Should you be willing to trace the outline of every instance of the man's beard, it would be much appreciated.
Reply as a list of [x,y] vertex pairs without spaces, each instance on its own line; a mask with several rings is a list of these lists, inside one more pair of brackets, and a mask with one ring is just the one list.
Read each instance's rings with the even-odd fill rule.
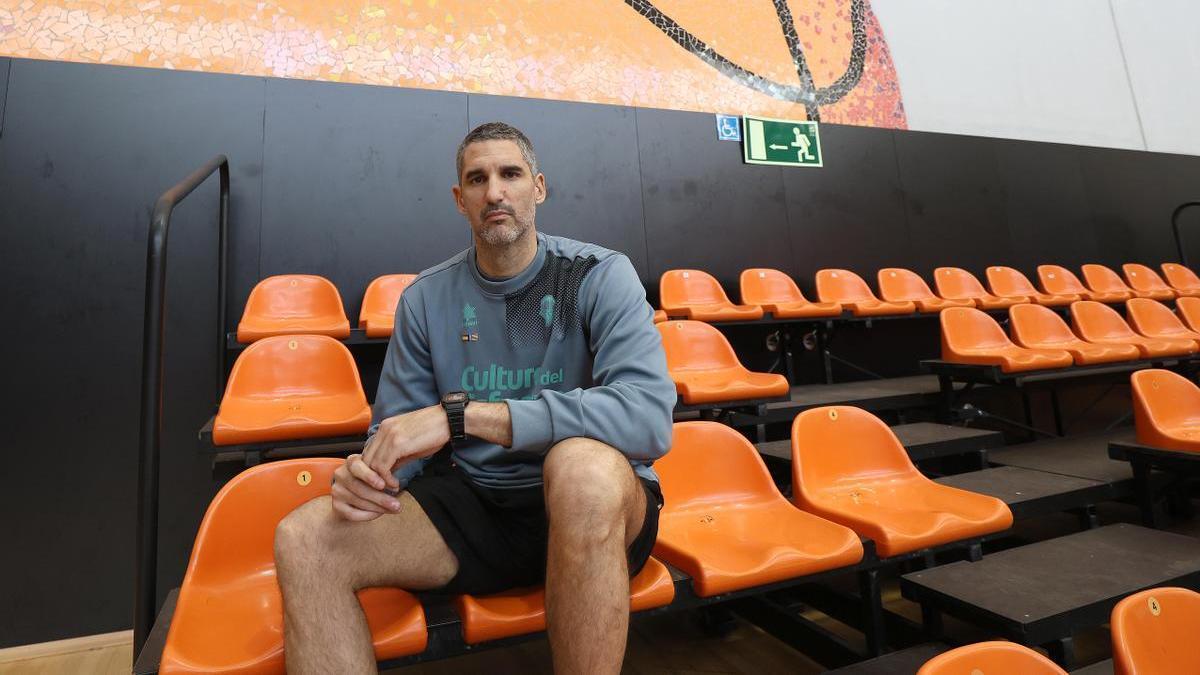
[[[487,244],[491,246],[504,246],[512,244],[521,238],[529,228],[529,223],[518,217],[512,209],[505,207],[500,208],[490,208],[483,213],[483,222],[479,236]],[[498,211],[510,215],[511,221],[490,225],[486,222],[487,216]]]

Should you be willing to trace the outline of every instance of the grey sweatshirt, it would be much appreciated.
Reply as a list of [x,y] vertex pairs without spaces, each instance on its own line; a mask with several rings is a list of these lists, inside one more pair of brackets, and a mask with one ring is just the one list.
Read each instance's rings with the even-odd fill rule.
[[[639,476],[656,481],[650,465],[670,448],[676,389],[667,374],[665,356],[641,282],[627,257],[598,246],[538,233],[538,252],[527,268],[515,277],[492,281],[479,273],[473,247],[422,273],[405,290],[400,301],[377,392],[369,434],[373,436],[383,418],[437,404],[445,392],[464,391],[475,401],[507,401],[513,429],[511,449],[475,438],[456,444],[452,459],[479,485],[498,489],[540,485],[545,454],[554,444],[571,437],[595,438],[623,452]],[[425,459],[403,465],[395,472],[402,485],[422,470]]]

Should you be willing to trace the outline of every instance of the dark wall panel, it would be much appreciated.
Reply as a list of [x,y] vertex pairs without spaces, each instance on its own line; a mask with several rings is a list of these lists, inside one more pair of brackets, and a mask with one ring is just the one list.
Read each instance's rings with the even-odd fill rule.
[[757,266],[777,268],[796,275],[795,260],[791,250],[783,185],[779,167],[743,165],[740,143],[717,141],[714,117],[710,114],[647,110],[637,110],[638,134],[642,170],[646,233],[652,298],[657,299],[658,280],[663,271],[674,268],[697,268],[715,275],[731,296],[737,298],[738,276],[742,269]]
[[7,58],[0,58],[0,138],[3,134],[4,124],[4,115],[6,104],[8,81],[11,64],[11,59]]
[[[1139,262],[1155,265],[1164,260],[1176,260],[1177,255],[1170,224],[1170,215],[1175,207],[1185,201],[1200,199],[1200,164],[1196,157],[1094,148],[1079,148],[1079,155],[1091,210],[1092,219],[1102,258],[1113,266],[1128,262]],[[1193,265],[1200,246],[1200,231],[1192,228]]]
[[1034,278],[1037,265],[1049,263],[1067,266],[1079,274],[1079,266],[1094,260],[1098,254],[1098,247],[1091,223],[1087,192],[1079,166],[1079,148],[1065,145],[1011,141],[993,141],[995,149],[1012,247],[1014,264]]
[[914,270],[929,280],[935,267],[942,266],[963,267],[980,274],[990,264],[1008,265],[1014,261],[1014,254],[1006,222],[1004,196],[995,153],[995,142],[989,139],[916,132],[893,132],[906,201]]
[[[0,491],[4,549],[0,561],[0,647],[123,629],[131,624],[141,330],[147,227],[156,196],[219,151],[233,157],[233,216],[240,227],[258,230],[262,80],[128,68],[102,68],[51,62],[15,60],[9,77],[5,132],[0,148],[0,264],[5,276],[0,312],[12,322],[0,340],[6,363],[5,488]],[[196,454],[194,433],[213,402],[216,179],[202,187],[180,208],[171,231],[169,289],[167,433],[163,453],[162,566],[164,580],[178,583],[199,517],[212,493],[207,464]]]
[[642,227],[641,177],[638,162],[637,129],[634,110],[628,107],[571,103],[521,98],[472,95],[469,102],[471,128],[488,121],[503,121],[518,127],[530,137],[548,185],[548,199],[538,208],[537,221],[540,231],[595,243],[626,254],[644,280],[648,280],[645,239]]
[[820,169],[786,168],[782,169],[795,265],[802,275],[797,281],[805,292],[815,299],[813,275],[817,269],[831,267],[847,268],[860,272],[874,288],[876,271],[881,267],[909,265],[911,261],[910,241],[892,134],[888,130],[829,125],[820,127],[824,167]]
[[445,259],[470,245],[469,230],[454,205],[450,190],[455,181],[454,150],[467,131],[466,94],[290,80],[270,80],[267,86],[267,101],[261,275],[308,273],[325,275],[340,289],[351,323],[356,323],[363,291],[372,278],[388,273],[416,273]]

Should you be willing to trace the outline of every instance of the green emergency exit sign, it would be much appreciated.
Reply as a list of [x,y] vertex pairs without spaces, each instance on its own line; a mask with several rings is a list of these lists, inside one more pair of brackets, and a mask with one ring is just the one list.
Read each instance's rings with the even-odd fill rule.
[[823,160],[819,141],[818,124],[812,121],[795,121],[743,116],[744,158],[746,163],[756,164],[795,166],[821,167]]

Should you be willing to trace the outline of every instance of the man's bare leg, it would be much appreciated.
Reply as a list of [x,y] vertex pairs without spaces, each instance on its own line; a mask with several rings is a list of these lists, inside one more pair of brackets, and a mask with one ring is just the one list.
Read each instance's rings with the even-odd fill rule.
[[355,594],[358,589],[374,586],[390,586],[413,590],[442,587],[457,574],[458,561],[416,501],[407,493],[400,494],[401,510],[366,522],[352,522],[335,515],[328,496],[312,500],[283,518],[275,533],[275,560],[284,601],[286,670],[292,675],[310,673],[374,673],[376,669],[371,640],[365,617]]
[[555,671],[559,675],[619,672],[624,658],[629,618],[629,581],[626,549],[641,530],[647,503],[644,490],[625,457],[610,446],[590,439],[573,438],[552,447],[543,466],[549,529],[546,589],[548,629]]

